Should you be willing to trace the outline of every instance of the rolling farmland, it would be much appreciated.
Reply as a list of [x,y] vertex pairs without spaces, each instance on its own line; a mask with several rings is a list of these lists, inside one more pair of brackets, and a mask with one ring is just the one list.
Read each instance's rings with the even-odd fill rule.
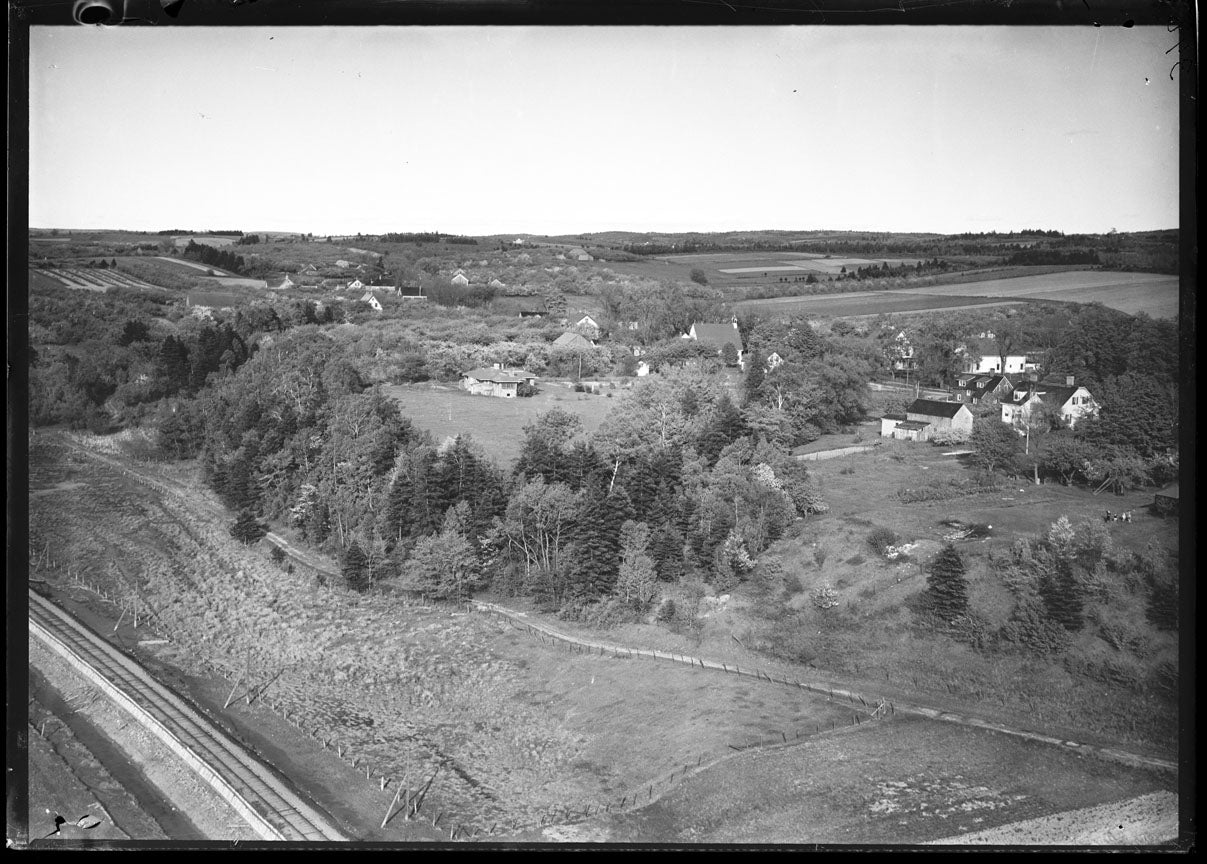
[[30,269],[30,285],[47,284],[45,280],[51,280],[59,286],[75,289],[102,292],[111,287],[136,288],[161,292],[165,289],[116,270],[61,266]]
[[1005,299],[1046,300],[1083,303],[1100,302],[1109,307],[1132,315],[1142,311],[1155,318],[1177,318],[1179,277],[1159,274],[1100,271],[1073,271],[1045,275],[902,290],[902,293],[932,296],[975,296]]
[[1001,305],[1034,301],[1086,303],[1098,302],[1110,308],[1130,314],[1144,312],[1154,318],[1176,319],[1178,312],[1178,277],[1155,274],[1100,271],[1071,271],[1049,274],[882,291],[798,296],[740,301],[733,304],[734,310],[767,314],[800,314],[820,317],[870,317],[880,314],[905,314],[942,309],[954,310],[976,306]]

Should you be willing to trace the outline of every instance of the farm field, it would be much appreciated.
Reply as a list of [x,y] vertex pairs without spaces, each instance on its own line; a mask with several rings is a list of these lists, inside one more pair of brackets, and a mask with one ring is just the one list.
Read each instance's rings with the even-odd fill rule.
[[904,293],[932,296],[992,297],[1002,299],[1029,299],[1084,303],[1100,302],[1109,307],[1132,315],[1142,311],[1155,318],[1176,318],[1178,314],[1179,277],[1158,274],[1100,271],[1074,271],[1036,276],[917,288],[899,289]]
[[217,247],[232,245],[240,238],[233,236],[207,235],[183,235],[173,237],[174,245],[179,248],[186,247],[190,241],[201,244]]
[[200,271],[200,273],[205,274],[212,272],[220,276],[233,277],[236,275],[221,268],[182,259],[163,256],[156,256],[154,260],[165,262],[178,268],[186,268],[191,271]]
[[53,267],[30,268],[30,287],[41,285],[53,285],[75,289],[102,292],[111,287],[124,287],[155,291],[161,291],[165,289],[115,270],[59,266]]
[[942,296],[893,290],[881,292],[854,292],[842,294],[825,294],[736,301],[730,305],[736,312],[769,315],[804,315],[818,318],[839,317],[872,317],[880,314],[909,313],[936,310],[952,310],[980,306],[1025,302],[1021,300],[1002,301],[991,297],[948,295]]
[[510,399],[473,395],[453,385],[418,384],[385,386],[384,392],[399,403],[403,413],[417,428],[429,430],[437,441],[458,435],[468,435],[502,466],[510,466],[518,457],[524,438],[523,427],[533,422],[541,414],[555,407],[579,415],[587,434],[593,432],[616,403],[628,393],[619,386],[599,394],[577,393],[567,385],[539,382],[540,391],[536,396]]
[[[88,585],[130,605],[138,596],[145,633],[171,639],[167,647],[133,647],[138,634],[127,624],[113,635],[182,685],[274,759],[293,760],[292,770],[332,772],[329,763],[354,758],[371,774],[356,791],[323,777],[296,778],[323,805],[333,792],[357,800],[356,808],[334,802],[344,823],[365,839],[424,839],[421,823],[395,820],[383,831],[376,829],[392,795],[378,786],[378,773],[414,785],[435,776],[424,812],[497,840],[571,840],[596,827],[592,839],[710,842],[915,842],[1170,788],[1166,778],[991,733],[941,723],[895,718],[846,730],[850,708],[794,688],[656,661],[575,653],[485,616],[416,604],[388,594],[357,595],[326,588],[270,564],[265,549],[234,544],[210,494],[194,486],[188,464],[138,469],[153,485],[43,439],[31,452],[31,525],[39,526],[32,552],[43,546],[57,566],[38,570],[54,590],[93,615],[117,620],[120,603],[102,600]],[[747,664],[751,656],[721,630],[694,647],[659,627],[646,626],[639,640],[662,648]],[[222,710],[223,698],[243,675],[269,684],[263,698]],[[737,752],[732,746],[789,737],[800,745]],[[307,732],[300,747],[283,728],[282,711]],[[603,822],[570,814],[604,807]],[[113,450],[112,439],[83,438],[84,444]],[[720,604],[706,631],[724,623]]]

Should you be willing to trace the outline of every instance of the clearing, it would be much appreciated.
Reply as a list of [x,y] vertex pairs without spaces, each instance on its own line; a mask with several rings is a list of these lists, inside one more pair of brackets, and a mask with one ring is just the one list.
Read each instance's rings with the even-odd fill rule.
[[601,393],[577,392],[568,384],[538,381],[540,391],[534,397],[506,398],[474,395],[454,385],[428,384],[390,385],[383,388],[386,394],[397,401],[403,413],[417,428],[429,430],[437,442],[459,435],[469,435],[492,458],[504,467],[510,466],[519,455],[524,439],[523,427],[535,421],[538,416],[556,407],[579,416],[588,435],[598,428],[612,407],[629,392],[625,385],[636,379],[623,379],[610,382]]

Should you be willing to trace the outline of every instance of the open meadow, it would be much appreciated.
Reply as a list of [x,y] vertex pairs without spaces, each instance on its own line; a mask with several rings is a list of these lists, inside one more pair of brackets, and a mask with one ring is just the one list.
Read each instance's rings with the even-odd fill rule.
[[[355,836],[389,839],[411,836],[404,821],[376,829],[399,782],[413,790],[433,777],[423,813],[489,839],[601,839],[664,842],[918,842],[1173,787],[1171,777],[951,723],[894,716],[854,723],[848,703],[780,684],[654,660],[580,651],[457,606],[426,605],[389,592],[357,595],[271,564],[265,545],[241,546],[226,534],[230,517],[197,482],[191,464],[151,465],[128,462],[123,437],[59,439],[45,434],[31,448],[31,557],[54,593],[118,626],[95,628],[174,675],[179,686],[205,687],[212,714],[242,716],[246,735],[270,736],[286,717],[312,741],[364,773],[361,813],[338,801],[328,802]],[[750,633],[732,630],[725,600],[718,600],[699,641],[648,623],[601,637],[757,667]],[[293,749],[286,738],[252,739],[259,750],[274,754]],[[793,666],[790,675],[816,679],[821,669]],[[324,781],[303,777],[298,784],[323,795]],[[826,482],[836,509],[848,506],[832,481]],[[275,721],[250,724],[251,710],[270,713]],[[241,699],[227,710],[220,695],[228,688]],[[877,686],[910,690],[906,676]],[[1019,712],[1037,724],[1042,712],[1020,705]],[[827,637],[855,647],[839,630],[827,628]],[[145,646],[135,640],[153,636],[169,642]],[[1051,695],[1042,688],[1033,697],[1043,707]],[[860,639],[878,624],[863,622]]]
[[454,385],[426,384],[388,385],[382,390],[398,403],[403,413],[417,428],[429,430],[437,442],[459,435],[468,435],[502,466],[510,466],[519,455],[524,439],[523,428],[548,410],[558,408],[579,416],[587,435],[597,429],[607,414],[629,392],[620,381],[613,386],[606,385],[600,393],[576,393],[570,385],[550,382],[539,382],[540,392],[532,397],[506,399],[471,394]]

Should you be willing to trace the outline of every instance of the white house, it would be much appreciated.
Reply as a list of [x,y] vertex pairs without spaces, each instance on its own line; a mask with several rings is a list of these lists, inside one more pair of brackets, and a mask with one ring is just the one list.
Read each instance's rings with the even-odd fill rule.
[[523,370],[504,371],[499,364],[495,364],[494,368],[479,368],[466,371],[461,377],[461,387],[471,393],[477,395],[485,395],[503,398],[515,398],[518,394],[518,387],[522,384],[535,385],[536,376]]
[[1001,422],[1013,425],[1026,422],[1037,407],[1042,404],[1065,425],[1072,427],[1082,418],[1096,416],[1099,407],[1086,387],[1076,384],[1073,374],[1046,379],[1041,382],[1024,382],[1017,385],[1009,397],[1001,401]]
[[375,311],[380,312],[384,310],[381,303],[374,291],[370,290],[365,292],[359,301],[368,303]]
[[573,325],[572,329],[586,338],[590,340],[598,339],[600,334],[600,328],[597,322],[589,315],[585,315]]
[[450,279],[452,285],[469,286],[469,280],[463,272],[459,272]]
[[989,339],[969,339],[957,349],[963,356],[963,372],[975,374],[1019,374],[1033,371],[1038,367],[1031,355],[1024,353],[1001,354],[996,343]]
[[363,282],[358,278],[348,282],[346,286],[348,290],[360,290],[366,287],[364,282]]

